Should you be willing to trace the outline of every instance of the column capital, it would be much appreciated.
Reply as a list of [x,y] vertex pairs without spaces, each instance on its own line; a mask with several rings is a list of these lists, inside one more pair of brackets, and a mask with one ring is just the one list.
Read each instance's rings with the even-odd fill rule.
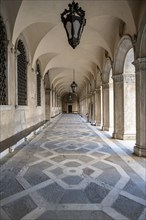
[[48,95],[50,93],[51,89],[49,88],[45,88],[45,91]]
[[146,73],[146,57],[142,58],[139,58],[134,61],[133,63],[134,67],[135,65],[136,73],[140,71],[145,71]]
[[123,75],[124,79],[124,83],[135,83],[135,74],[127,74]]
[[98,93],[101,91],[101,87],[100,86],[96,88],[95,87],[95,92]]
[[115,82],[122,83],[123,81],[123,74],[115,74],[117,75],[113,75],[113,77],[112,77],[114,81]]
[[103,89],[109,89],[109,83],[107,82],[108,83],[103,83],[102,86]]

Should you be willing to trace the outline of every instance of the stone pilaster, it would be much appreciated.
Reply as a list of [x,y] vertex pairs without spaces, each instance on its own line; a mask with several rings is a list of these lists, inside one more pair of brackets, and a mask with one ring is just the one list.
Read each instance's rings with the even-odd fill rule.
[[136,70],[136,146],[134,147],[134,151],[136,155],[146,157],[146,57],[144,58],[138,58],[134,63]]
[[45,90],[45,118],[46,120],[50,120],[50,90],[51,89],[47,88]]
[[103,118],[103,123],[102,130],[107,130],[108,132],[109,128],[109,85],[108,83],[104,83],[103,85],[102,83],[102,104],[103,116],[102,114]]
[[133,74],[119,74],[113,76],[114,82],[114,130],[113,137],[119,139],[135,139],[135,75]]
[[101,113],[101,88],[100,87],[96,89],[95,98],[95,118],[97,126],[102,126]]
[[114,84],[114,131],[113,136],[114,138],[123,139],[124,123],[123,124],[124,118],[123,120],[124,115],[124,111],[123,94],[123,75],[121,74],[117,75],[115,75],[113,76]]

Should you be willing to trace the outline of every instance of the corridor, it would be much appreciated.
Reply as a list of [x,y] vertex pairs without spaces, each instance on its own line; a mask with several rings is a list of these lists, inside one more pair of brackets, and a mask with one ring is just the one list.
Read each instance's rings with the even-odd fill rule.
[[60,116],[25,146],[22,148],[8,160],[2,163],[0,181],[1,181],[0,190],[1,220],[19,220],[17,219],[26,220],[111,220],[145,220],[146,206],[145,201],[146,197],[145,178],[145,171],[146,159],[137,157],[132,154],[132,150],[126,141],[119,141],[109,138],[109,134],[106,132],[99,131],[97,127],[89,125],[82,117],[77,114],[65,114]]

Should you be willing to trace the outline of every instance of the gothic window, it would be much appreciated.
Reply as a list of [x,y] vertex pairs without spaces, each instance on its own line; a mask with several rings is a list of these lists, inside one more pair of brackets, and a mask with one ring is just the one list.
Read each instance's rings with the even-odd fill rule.
[[7,82],[8,84],[7,73],[7,37],[5,25],[1,16],[0,17],[0,105],[7,105],[8,103],[8,87]]
[[18,77],[17,75],[18,79],[18,105],[27,105],[27,60],[25,47],[22,41],[20,39],[18,42],[17,49],[18,53],[17,60],[17,71]]
[[41,106],[41,75],[40,66],[41,65],[37,64],[37,106]]

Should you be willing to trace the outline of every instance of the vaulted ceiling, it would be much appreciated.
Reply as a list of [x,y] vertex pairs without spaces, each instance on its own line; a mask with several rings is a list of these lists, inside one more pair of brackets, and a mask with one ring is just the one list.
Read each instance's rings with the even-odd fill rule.
[[131,0],[78,0],[79,5],[85,10],[86,24],[82,35],[80,44],[74,50],[68,43],[66,33],[60,18],[60,15],[68,5],[73,0],[2,0],[2,7],[11,22],[9,25],[11,39],[14,46],[20,34],[24,35],[28,46],[33,69],[35,66],[36,60],[39,59],[41,63],[42,76],[44,77],[49,70],[49,75],[50,83],[53,83],[56,88],[62,95],[70,91],[70,85],[73,80],[73,68],[75,71],[75,78],[78,85],[78,92],[80,93],[84,84],[92,76],[96,73],[97,67],[102,71],[105,60],[105,49],[113,61],[114,53],[117,43],[119,40],[119,28],[121,21],[125,22],[125,33],[132,36],[137,33],[141,17],[140,10],[143,10],[143,3],[139,4],[139,1]]

